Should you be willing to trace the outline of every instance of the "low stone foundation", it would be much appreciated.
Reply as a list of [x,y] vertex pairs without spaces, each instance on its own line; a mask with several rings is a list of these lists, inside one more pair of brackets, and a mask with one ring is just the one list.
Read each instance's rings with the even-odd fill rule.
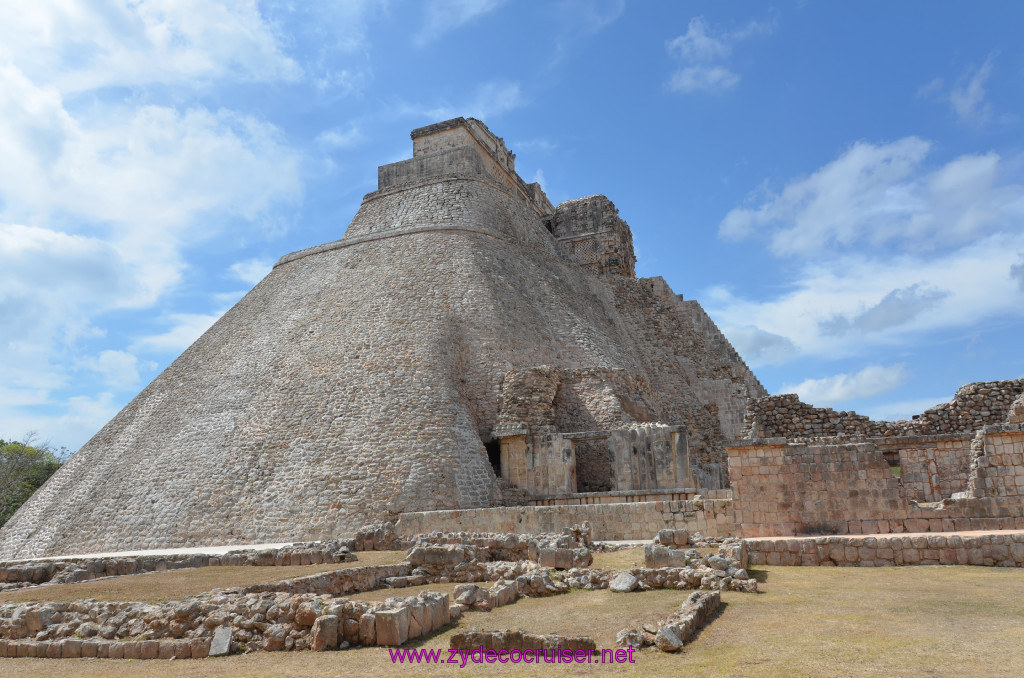
[[301,543],[277,548],[233,551],[217,556],[202,554],[180,554],[157,556],[74,558],[66,560],[32,561],[13,563],[0,563],[0,591],[36,585],[76,583],[98,578],[212,566],[284,566],[326,564],[356,561],[347,544],[332,541]]
[[396,523],[396,534],[404,536],[441,531],[457,531],[531,534],[536,533],[560,533],[565,526],[590,522],[594,540],[647,540],[661,529],[676,529],[713,536],[730,536],[734,534],[732,501],[727,499],[706,499],[699,500],[570,505],[508,507],[402,513]]
[[706,624],[708,620],[721,607],[721,596],[719,591],[695,591],[681,607],[679,611],[658,623],[656,628],[649,625],[624,629],[617,634],[617,642],[620,647],[640,648],[653,645],[663,652],[677,652]]
[[1010,567],[1024,567],[1024,531],[976,535],[949,533],[940,533],[921,535],[887,535],[857,536],[839,535],[801,538],[744,539],[749,565],[818,566],[887,566],[910,565],[968,565]]
[[711,490],[696,488],[684,488],[684,489],[660,491],[656,490],[644,491],[618,491],[591,493],[578,493],[537,497],[526,501],[524,505],[534,506],[578,505],[605,504],[664,501],[685,501],[699,498],[706,499],[732,499],[732,491],[728,489]]

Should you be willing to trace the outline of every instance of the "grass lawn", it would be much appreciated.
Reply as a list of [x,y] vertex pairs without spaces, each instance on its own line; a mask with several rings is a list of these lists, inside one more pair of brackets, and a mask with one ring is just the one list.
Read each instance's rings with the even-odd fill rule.
[[62,584],[29,588],[0,593],[0,603],[32,601],[59,601],[64,602],[92,598],[105,601],[128,601],[159,602],[179,599],[186,595],[197,594],[217,588],[244,586],[293,578],[340,569],[373,565],[399,563],[404,557],[404,552],[393,551],[358,552],[358,561],[345,563],[298,566],[265,567],[243,566],[192,568],[99,579],[73,584]]
[[[645,649],[632,665],[527,665],[497,664],[394,667],[386,649],[372,648],[326,653],[265,653],[199,661],[35,660],[0,660],[0,674],[54,676],[370,676],[374,675],[639,676],[1024,676],[1024,570],[957,566],[888,568],[761,568],[763,594],[725,593],[722,613],[677,656]],[[532,631],[594,636],[601,648],[610,646],[617,631],[635,619],[658,619],[678,607],[689,592],[655,591],[639,594],[600,592],[579,592],[543,599],[527,599],[489,613],[468,613],[461,626],[488,629],[521,628]],[[451,629],[415,644],[425,648],[446,648]],[[388,593],[405,596],[415,590],[403,589]]]

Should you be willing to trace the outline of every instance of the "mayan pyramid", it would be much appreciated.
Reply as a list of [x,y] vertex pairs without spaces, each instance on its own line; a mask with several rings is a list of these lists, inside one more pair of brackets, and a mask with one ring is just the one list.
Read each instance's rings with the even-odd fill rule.
[[721,441],[739,434],[746,401],[767,393],[698,304],[675,294],[661,278],[636,279],[631,231],[609,199],[597,194],[552,206],[539,185],[522,181],[504,142],[474,118],[458,118],[412,131],[414,158],[379,167],[379,190],[368,194],[340,240],[283,256],[271,272],[95,435],[0,531],[0,558],[125,549],[302,540],[337,536],[402,512],[501,505],[516,497],[728,484]]

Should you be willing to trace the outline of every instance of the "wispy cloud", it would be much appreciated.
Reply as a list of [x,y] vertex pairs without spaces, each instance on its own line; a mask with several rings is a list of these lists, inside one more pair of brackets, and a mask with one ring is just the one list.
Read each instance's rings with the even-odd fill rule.
[[273,260],[265,259],[250,259],[233,263],[229,269],[231,276],[237,279],[254,285],[259,282],[270,273],[273,267]]
[[180,313],[170,314],[164,317],[162,321],[171,326],[165,332],[141,337],[132,344],[133,349],[150,351],[173,355],[181,352],[193,343],[223,315],[222,311],[217,313],[208,314],[188,313]]
[[436,40],[446,33],[456,29],[480,17],[493,11],[504,4],[508,0],[434,0],[423,5],[424,11],[423,26],[413,39],[414,44],[421,47]]
[[1020,257],[1020,262],[1010,266],[1010,278],[1016,280],[1018,285],[1023,292],[1024,290],[1024,253]]
[[856,143],[839,157],[809,176],[790,182],[781,192],[752,199],[755,204],[730,210],[719,226],[722,237],[734,240],[760,235],[768,237],[772,251],[779,255],[804,255],[825,249],[848,248],[857,244],[881,245],[887,242],[914,249],[927,249],[967,242],[1024,221],[1024,187],[1004,179],[1000,156],[993,152],[962,156],[934,170],[923,164],[933,144],[912,136],[887,144]]
[[820,324],[821,332],[830,335],[840,335],[850,332],[868,333],[881,331],[904,324],[912,320],[923,312],[936,306],[952,293],[947,290],[925,287],[919,284],[915,284],[908,287],[891,291],[877,303],[862,311],[851,315],[836,315]]
[[503,113],[526,105],[527,101],[518,82],[498,81],[490,81],[479,85],[471,97],[462,102],[455,104],[444,101],[428,104],[417,104],[401,103],[393,108],[402,116],[433,122],[459,116],[477,117],[485,122]]
[[566,19],[566,24],[578,33],[591,34],[597,33],[617,20],[622,14],[627,6],[625,0],[561,0],[556,6],[559,14]]
[[338,150],[350,147],[358,143],[364,138],[361,129],[354,123],[349,123],[348,125],[335,127],[324,131],[317,135],[315,142],[323,149],[329,151]]
[[968,327],[992,317],[1024,315],[1024,189],[1016,180],[1015,163],[1005,163],[995,152],[962,156],[937,166],[926,163],[932,143],[913,137],[885,144],[857,143],[817,171],[789,182],[780,192],[760,191],[747,205],[730,210],[719,226],[720,237],[731,240],[766,238],[769,252],[790,261],[791,278],[781,292],[755,299],[736,296],[721,287],[706,292],[707,306],[742,353],[749,351],[754,364],[777,363],[803,356],[832,359],[868,354],[873,347],[907,346],[925,333]]
[[753,36],[771,34],[775,24],[753,21],[734,31],[714,31],[702,17],[695,17],[690,20],[686,33],[668,42],[666,46],[669,54],[681,62],[682,67],[671,76],[668,82],[669,89],[681,93],[706,92],[722,92],[731,88],[739,83],[741,77],[725,65],[731,55],[734,45]]
[[959,122],[970,125],[981,126],[991,121],[993,117],[993,106],[987,99],[986,86],[992,74],[996,55],[991,53],[982,65],[967,69],[948,90],[944,78],[938,77],[917,89],[918,98],[948,103]]
[[947,402],[952,399],[947,396],[932,396],[934,397],[919,398],[890,402],[883,402],[875,405],[859,408],[858,412],[877,421],[888,421],[911,420],[913,415],[920,414],[935,406]]
[[[43,1],[20,7],[0,5],[0,171],[0,313],[7,321],[0,329],[0,364],[5,366],[4,387],[13,404],[0,404],[0,421],[59,432],[63,440],[81,439],[82,426],[97,426],[116,409],[117,392],[138,381],[139,371],[150,364],[138,353],[180,345],[189,333],[187,318],[163,337],[123,350],[115,345],[99,351],[88,342],[104,338],[107,314],[114,310],[145,311],[172,292],[184,277],[186,250],[221,236],[227,228],[245,221],[251,233],[277,233],[303,196],[302,155],[290,146],[278,128],[257,117],[191,103],[214,82],[294,81],[305,76],[302,67],[286,53],[273,25],[261,15],[255,3],[146,0],[107,6]],[[92,387],[103,386],[114,392],[90,397],[54,395],[70,383],[73,369],[76,379],[93,372]],[[1,336],[17,323],[17,335]],[[40,271],[46,271],[46,284],[38,284]],[[29,412],[24,403],[41,405]],[[168,96],[148,96],[159,89]]]
[[[81,366],[98,373],[106,384],[119,390],[131,389],[137,385],[140,380],[139,368],[141,363],[134,354],[119,350],[104,350],[99,355],[85,359]],[[155,363],[146,363],[146,367],[152,368]]]
[[907,381],[908,375],[905,364],[897,364],[889,366],[871,365],[853,374],[840,374],[817,379],[808,379],[798,384],[789,384],[781,386],[781,392],[798,394],[801,400],[819,407],[834,406],[853,399],[873,396],[893,390]]
[[990,120],[992,107],[986,100],[986,94],[985,85],[992,72],[993,57],[990,56],[978,69],[965,75],[952,90],[949,97],[950,102],[960,121],[981,124]]
[[783,364],[798,353],[798,349],[791,339],[784,336],[763,330],[752,325],[726,326],[721,329],[749,365],[753,367],[775,364]]
[[78,92],[108,87],[169,83],[193,85],[198,81],[229,77],[242,80],[295,80],[303,74],[298,64],[283,52],[281,43],[254,3],[199,0],[141,0],[129,3],[110,3],[103,7],[94,3],[72,4],[51,0],[42,0],[26,4],[0,3],[0,57],[6,51],[32,80],[54,86],[62,92]]

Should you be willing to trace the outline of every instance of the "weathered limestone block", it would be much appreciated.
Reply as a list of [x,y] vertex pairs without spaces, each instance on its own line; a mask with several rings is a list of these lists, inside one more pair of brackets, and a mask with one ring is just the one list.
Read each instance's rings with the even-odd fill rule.
[[644,548],[644,552],[645,566],[649,568],[674,567],[685,567],[688,561],[687,552],[664,546],[648,544]]
[[351,644],[357,644],[359,641],[359,619],[347,618],[340,622],[339,631],[339,638]]
[[220,626],[215,630],[209,645],[208,656],[224,656],[230,653],[233,630],[231,626]]
[[660,529],[655,539],[655,543],[663,546],[674,547],[681,547],[689,545],[689,531],[684,529]]
[[366,646],[372,646],[377,645],[376,624],[376,615],[372,613],[363,613],[359,619],[359,634],[358,639],[360,644]]
[[338,617],[335,615],[325,615],[317,617],[312,626],[310,634],[310,649],[317,652],[336,648],[338,644]]
[[639,583],[639,579],[628,572],[622,571],[614,578],[608,588],[615,592],[630,592],[636,589]]
[[418,546],[411,548],[405,558],[413,567],[424,566],[434,566],[451,567],[469,560],[477,556],[476,551],[460,545],[451,544],[438,546]]
[[517,584],[513,581],[509,583],[497,583],[490,589],[490,593],[494,607],[509,605],[516,601],[518,590]]
[[399,646],[407,641],[411,616],[407,606],[394,609],[377,611],[375,615],[376,621],[376,644],[383,646]]
[[680,637],[676,625],[667,625],[658,630],[655,639],[655,644],[662,652],[677,652],[682,648],[683,642]]

